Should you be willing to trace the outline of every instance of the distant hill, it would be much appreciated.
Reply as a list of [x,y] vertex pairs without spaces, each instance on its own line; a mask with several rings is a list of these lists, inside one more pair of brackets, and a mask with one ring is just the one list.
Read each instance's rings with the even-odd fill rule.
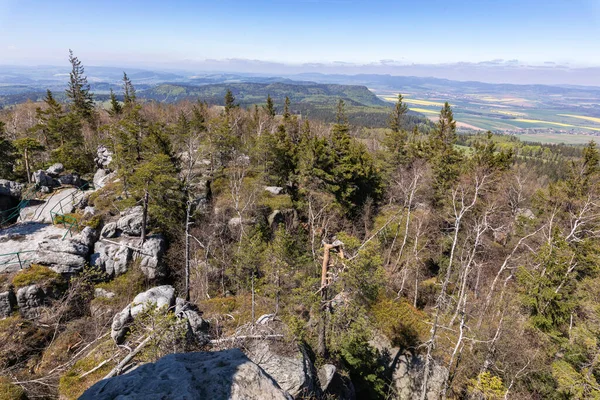
[[213,104],[223,104],[225,94],[228,89],[232,91],[238,103],[242,106],[265,103],[267,96],[270,95],[276,103],[282,103],[287,95],[292,103],[335,104],[341,98],[350,106],[389,107],[389,104],[381,100],[364,86],[352,85],[322,84],[313,83],[293,84],[281,82],[267,83],[245,83],[230,83],[208,84],[197,86],[178,84],[161,84],[140,93],[142,98],[164,102],[174,102],[184,99],[198,99]]
[[[385,126],[390,110],[391,104],[381,100],[365,86],[353,85],[321,84],[310,82],[271,82],[267,83],[249,82],[206,84],[197,86],[185,84],[161,84],[138,93],[140,98],[162,102],[176,102],[184,99],[205,101],[210,104],[223,105],[227,89],[231,90],[240,106],[245,107],[265,104],[268,94],[273,99],[279,112],[282,110],[284,101],[286,96],[290,97],[292,112],[328,122],[334,121],[337,102],[341,99],[346,103],[346,111],[350,123],[358,125],[379,127]],[[422,119],[411,116],[409,124],[420,123]]]

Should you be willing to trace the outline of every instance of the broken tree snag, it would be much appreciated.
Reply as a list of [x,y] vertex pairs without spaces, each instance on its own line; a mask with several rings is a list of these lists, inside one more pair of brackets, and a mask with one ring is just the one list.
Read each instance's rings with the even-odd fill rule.
[[324,243],[324,251],[322,267],[321,278],[321,285],[322,297],[325,292],[325,288],[327,284],[327,276],[329,265],[330,255],[330,251],[333,247],[333,245],[331,244]]
[[326,340],[326,331],[327,319],[329,312],[329,305],[327,301],[327,288],[329,284],[329,272],[330,256],[331,250],[339,250],[341,258],[344,258],[343,249],[343,242],[337,240],[330,244],[323,242],[324,250],[323,261],[322,266],[321,285],[320,289],[321,293],[321,298],[320,317],[318,329],[318,340],[317,351],[320,356],[327,358],[328,354]]

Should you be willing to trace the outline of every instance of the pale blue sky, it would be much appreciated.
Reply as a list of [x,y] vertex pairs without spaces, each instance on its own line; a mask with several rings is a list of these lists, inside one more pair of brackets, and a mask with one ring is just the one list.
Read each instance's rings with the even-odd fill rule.
[[174,63],[185,60],[241,58],[289,63],[328,62],[340,61],[366,64],[388,59],[409,63],[435,63],[474,62],[497,59],[517,59],[527,63],[557,62],[577,65],[600,66],[600,0],[473,0],[467,1],[369,0],[220,0],[202,1],[132,0],[128,1],[56,0],[0,0],[0,64],[63,64],[69,47],[87,64],[107,65]]

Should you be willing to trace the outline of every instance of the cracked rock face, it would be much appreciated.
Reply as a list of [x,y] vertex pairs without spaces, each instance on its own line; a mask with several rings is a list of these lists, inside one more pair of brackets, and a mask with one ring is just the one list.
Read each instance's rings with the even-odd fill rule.
[[132,251],[127,247],[100,241],[95,244],[94,249],[95,253],[91,256],[91,264],[104,270],[109,276],[118,276],[123,274],[127,271],[128,265],[132,258]]
[[150,279],[158,279],[164,277],[166,274],[166,268],[163,259],[166,249],[166,240],[160,235],[154,235],[147,238],[147,239],[142,246],[142,252],[136,252],[135,257],[140,259],[140,267],[145,276]]
[[80,399],[106,400],[115,398],[146,399],[218,399],[241,400],[291,400],[290,396],[278,386],[276,382],[256,364],[251,361],[237,348],[225,351],[170,354],[153,363],[147,363],[126,374],[99,382],[86,391]]
[[41,249],[36,252],[32,259],[32,263],[46,266],[56,272],[61,274],[72,275],[83,271],[86,261],[84,256],[63,252],[50,251]]
[[245,345],[248,357],[273,377],[280,387],[295,398],[319,398],[320,394],[320,388],[318,382],[317,374],[312,363],[305,350],[302,346],[289,345],[285,343],[281,343],[276,341],[258,340],[249,342]]
[[16,297],[17,302],[21,315],[26,318],[35,318],[39,316],[39,308],[45,304],[46,300],[46,294],[40,286],[34,284],[32,285],[20,288],[17,292]]
[[143,209],[140,205],[132,208],[125,210],[122,214],[121,218],[117,221],[116,228],[125,234],[131,236],[141,236],[142,227],[143,219]]
[[4,292],[0,293],[0,318],[5,318],[11,315],[15,309],[17,305],[17,300],[14,292],[11,287],[10,289]]

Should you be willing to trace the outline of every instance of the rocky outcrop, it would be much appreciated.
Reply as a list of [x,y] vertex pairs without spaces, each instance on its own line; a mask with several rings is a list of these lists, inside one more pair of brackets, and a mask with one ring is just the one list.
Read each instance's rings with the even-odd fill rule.
[[12,287],[5,291],[0,293],[0,318],[5,318],[11,315],[15,309],[17,305],[17,300],[14,292]]
[[117,236],[117,223],[115,222],[111,222],[109,223],[108,223],[103,227],[100,236],[106,238],[112,238]]
[[207,332],[209,325],[207,321],[202,318],[202,313],[195,304],[188,302],[181,298],[176,298],[175,314],[178,318],[187,320],[189,337],[198,343],[203,344],[208,343],[208,337]]
[[215,352],[208,352],[173,354],[165,356],[154,363],[145,364],[126,374],[98,382],[84,393],[80,399],[85,400],[105,400],[117,398],[142,399],[172,399],[257,400],[291,400],[290,396],[280,388],[274,380],[258,366],[250,360],[238,349]]
[[154,235],[148,237],[141,247],[141,251],[135,252],[134,257],[136,259],[140,259],[140,267],[145,276],[149,279],[158,279],[164,277],[166,274],[166,266],[163,259],[166,251],[166,241],[162,235]]
[[98,146],[96,156],[94,160],[94,161],[98,167],[98,168],[107,169],[112,161],[113,153],[106,147],[102,145]]
[[314,371],[314,367],[305,350],[301,347],[280,343],[276,341],[260,340],[250,342],[246,346],[248,357],[255,363],[265,370],[280,386],[284,390],[295,398],[309,398],[319,396],[320,389],[317,384],[316,372]]
[[319,369],[318,376],[321,390],[323,394],[324,398],[334,400],[352,400],[356,399],[356,395],[354,387],[351,380],[346,376],[341,375],[335,366],[330,364],[325,364]]
[[175,306],[175,291],[173,287],[169,285],[164,285],[152,288],[144,292],[140,293],[134,298],[133,302],[126,307],[114,317],[111,329],[111,336],[117,344],[123,343],[131,323],[137,315],[149,307],[154,306],[157,308],[170,308]]
[[[396,393],[398,399],[416,400],[420,398],[424,372],[424,361],[422,356],[405,354],[398,357],[392,377],[393,383]],[[448,373],[446,368],[433,362],[428,380],[426,398],[428,400],[438,400],[441,394],[444,382]]]
[[50,239],[45,239],[38,244],[38,248],[44,251],[51,252],[66,253],[70,254],[84,257],[88,255],[89,250],[88,246],[84,244],[77,241],[72,240]]
[[72,173],[74,174],[69,174],[63,175],[58,177],[58,181],[63,185],[70,185],[78,187],[82,186],[83,182],[78,174]]
[[132,250],[126,246],[108,243],[101,241],[97,241],[94,247],[94,253],[91,257],[91,264],[96,267],[98,267],[106,272],[110,276],[118,276],[124,274],[127,270],[128,265],[132,258]]
[[107,170],[103,169],[98,169],[94,175],[93,179],[93,183],[95,188],[101,188],[105,186],[115,175],[114,173],[109,173]]
[[32,263],[46,266],[58,273],[68,275],[72,275],[83,271],[86,261],[85,257],[80,255],[63,252],[59,252],[41,249],[35,252],[32,261]]
[[59,163],[55,163],[46,170],[46,173],[51,176],[53,177],[57,177],[64,171],[64,167],[63,164]]
[[22,191],[24,187],[22,184],[4,179],[0,179],[0,196],[6,196],[11,197],[16,199],[20,199]]
[[73,242],[77,242],[85,245],[88,249],[92,249],[99,238],[99,234],[98,231],[90,227],[85,227],[79,234],[75,235],[72,239]]
[[53,178],[44,171],[42,170],[38,170],[32,174],[32,181],[36,183],[37,185],[42,186],[50,187],[59,186],[60,184]]
[[284,192],[284,188],[283,187],[273,186],[267,186],[263,189],[266,191],[274,195],[279,195],[283,193]]
[[116,228],[126,235],[133,236],[139,236],[141,235],[143,219],[143,209],[141,206],[138,206],[127,209],[121,213],[121,217],[116,224]]
[[38,249],[33,257],[32,263],[46,266],[58,273],[72,275],[81,272],[86,264],[86,259],[89,253],[89,247],[87,243],[91,242],[93,233],[89,230],[80,234],[69,240],[53,239],[45,239],[39,242]]
[[17,303],[19,308],[19,311],[24,318],[35,318],[39,316],[39,307],[43,306],[46,302],[46,294],[41,286],[35,284],[18,289],[16,296]]

